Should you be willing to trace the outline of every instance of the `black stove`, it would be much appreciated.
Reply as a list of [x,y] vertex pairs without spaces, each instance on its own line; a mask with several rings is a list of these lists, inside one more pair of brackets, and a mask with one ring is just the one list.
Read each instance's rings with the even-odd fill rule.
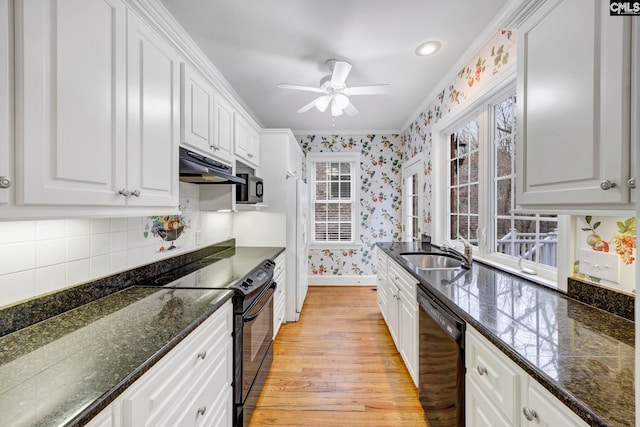
[[161,275],[140,286],[159,286],[169,288],[192,289],[228,289],[234,292],[232,299],[234,310],[234,380],[233,384],[234,402],[234,426],[247,426],[273,360],[273,300],[276,284],[273,280],[275,263],[270,259],[258,259],[265,251],[246,249],[238,251],[232,248],[201,259]]

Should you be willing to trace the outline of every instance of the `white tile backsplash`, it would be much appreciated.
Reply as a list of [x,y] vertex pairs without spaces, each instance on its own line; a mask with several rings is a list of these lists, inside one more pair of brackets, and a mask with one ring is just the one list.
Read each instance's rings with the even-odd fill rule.
[[84,219],[74,219],[0,222],[0,307],[39,295],[154,262],[196,249],[195,242],[195,231],[201,231],[201,244],[198,248],[233,237],[233,214],[199,211],[199,187],[193,184],[180,183],[180,204],[189,227],[175,243],[176,249],[168,250],[170,244],[151,234],[153,220],[147,217]]
[[66,262],[66,239],[63,237],[54,239],[40,240],[36,241],[36,267],[42,267]]
[[36,295],[36,270],[34,269],[27,270],[15,273],[0,275],[0,306],[10,304]]
[[36,234],[35,238],[38,240],[50,239],[59,238],[65,237],[65,220],[44,220],[42,221],[36,221]]
[[36,268],[36,244],[34,240],[30,242],[15,243],[4,245],[0,245],[0,259],[3,261],[0,264],[0,275]]
[[0,243],[5,244],[32,241],[35,239],[35,235],[36,225],[35,221],[13,221],[1,222],[0,220]]
[[64,263],[62,264],[52,265],[45,267],[36,269],[36,293],[41,294],[51,292],[57,290],[66,286],[66,267]]

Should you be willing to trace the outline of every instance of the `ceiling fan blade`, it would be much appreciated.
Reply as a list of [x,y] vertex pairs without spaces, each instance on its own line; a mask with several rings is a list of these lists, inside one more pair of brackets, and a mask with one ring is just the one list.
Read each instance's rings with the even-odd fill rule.
[[353,116],[359,113],[359,111],[355,108],[351,102],[349,102],[343,111],[349,116]]
[[318,93],[327,93],[325,89],[315,87],[307,86],[296,85],[283,83],[276,85],[280,88],[291,89],[295,90],[308,91]]
[[350,72],[352,65],[346,62],[342,61],[335,61],[331,79],[331,84],[335,86],[342,86],[345,84],[347,77]]
[[336,102],[335,98],[333,98],[331,104],[331,115],[334,116],[339,116],[343,114],[343,108],[341,108],[339,104]]
[[303,113],[310,110],[311,109],[315,106],[316,106],[316,102],[322,98],[324,97],[322,96],[315,99],[301,108],[296,112],[301,113]]
[[359,86],[346,88],[343,92],[346,95],[369,95],[388,94],[390,91],[390,84],[378,84],[380,85]]
[[332,97],[328,95],[324,95],[319,97],[314,100],[316,108],[320,111],[323,112],[326,110],[329,104],[332,99]]

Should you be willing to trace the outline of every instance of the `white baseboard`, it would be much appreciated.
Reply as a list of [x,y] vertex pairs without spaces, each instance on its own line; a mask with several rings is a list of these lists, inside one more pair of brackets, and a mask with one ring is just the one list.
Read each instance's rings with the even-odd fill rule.
[[377,286],[377,277],[374,275],[328,275],[313,275],[308,277],[309,286]]

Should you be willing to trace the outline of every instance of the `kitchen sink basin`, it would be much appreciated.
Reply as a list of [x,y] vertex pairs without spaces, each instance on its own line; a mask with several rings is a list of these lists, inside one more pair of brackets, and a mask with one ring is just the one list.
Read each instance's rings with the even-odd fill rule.
[[400,254],[402,258],[411,264],[416,268],[422,270],[441,270],[458,269],[463,267],[463,262],[453,257],[441,254],[421,253],[403,253],[405,254]]

